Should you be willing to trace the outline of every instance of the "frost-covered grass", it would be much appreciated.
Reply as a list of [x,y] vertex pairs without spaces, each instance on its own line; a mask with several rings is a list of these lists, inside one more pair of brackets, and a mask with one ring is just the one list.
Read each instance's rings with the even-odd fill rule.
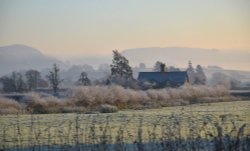
[[178,88],[153,89],[144,91],[140,90],[125,89],[125,88],[118,86],[88,86],[84,87],[77,87],[73,88],[73,92],[72,96],[69,100],[78,106],[83,106],[92,108],[99,105],[103,104],[107,104],[116,106],[120,109],[133,109],[156,108],[169,106],[186,105],[195,103],[210,102],[216,102],[233,101],[229,94],[228,90],[224,87],[220,86],[213,87],[203,86],[186,86]]
[[219,86],[214,87],[202,86],[185,86],[178,88],[153,89],[144,91],[140,90],[126,89],[120,86],[86,86],[82,87],[76,87],[72,88],[72,95],[68,98],[59,99],[55,97],[51,96],[42,97],[35,93],[28,93],[21,102],[25,103],[16,103],[10,100],[6,99],[2,101],[0,99],[0,114],[14,114],[18,113],[37,114],[60,113],[77,113],[102,112],[103,106],[106,106],[106,109],[112,109],[107,112],[113,112],[117,110],[132,109],[148,109],[165,107],[172,106],[188,105],[190,104],[201,103],[224,102],[233,101],[237,100],[237,98],[230,96],[228,91],[226,88]]
[[117,113],[95,114],[47,114],[25,115],[10,115],[0,116],[0,149],[10,150],[15,148],[27,150],[119,150],[144,150],[222,150],[249,150],[250,140],[250,101],[240,101],[238,102],[208,103],[174,107],[167,107],[160,109],[134,110],[124,110]]

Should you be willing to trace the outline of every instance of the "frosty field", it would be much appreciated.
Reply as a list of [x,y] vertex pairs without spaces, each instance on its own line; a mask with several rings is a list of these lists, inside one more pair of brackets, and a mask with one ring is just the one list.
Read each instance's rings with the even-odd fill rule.
[[124,110],[117,113],[99,114],[49,114],[27,115],[12,115],[0,116],[0,149],[5,150],[97,150],[163,150],[167,149],[172,150],[192,150],[196,149],[213,150],[218,150],[222,149],[227,150],[248,150],[250,146],[250,101],[240,101],[236,102],[230,102],[203,104],[199,104],[175,107],[169,107],[158,109],[136,110]]

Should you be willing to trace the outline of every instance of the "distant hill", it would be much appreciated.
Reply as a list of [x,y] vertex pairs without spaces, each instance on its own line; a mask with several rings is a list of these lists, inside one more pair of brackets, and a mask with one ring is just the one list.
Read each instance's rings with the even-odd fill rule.
[[4,46],[0,47],[0,76],[7,74],[13,71],[16,71],[28,69],[35,69],[39,70],[45,68],[51,67],[53,63],[56,63],[60,65],[64,65],[62,64],[64,63],[54,58],[46,56],[36,49],[28,46],[22,45],[7,45],[9,46]]
[[201,64],[203,66],[215,65],[220,66],[226,69],[245,70],[247,69],[250,70],[250,52],[223,51],[214,49],[191,48],[179,47],[167,47],[163,48],[157,47],[153,47],[151,48],[141,48],[127,49],[123,51],[122,52],[123,55],[128,58],[129,61],[132,66],[138,65],[140,63],[145,63],[148,67],[152,67],[156,61],[161,61],[167,63],[167,65],[174,65],[178,67],[187,67],[188,62],[190,59],[193,63],[193,65]]

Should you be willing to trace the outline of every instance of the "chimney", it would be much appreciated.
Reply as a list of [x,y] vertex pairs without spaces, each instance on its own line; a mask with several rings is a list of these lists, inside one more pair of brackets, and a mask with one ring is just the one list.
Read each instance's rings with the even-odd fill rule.
[[161,63],[163,64],[160,64],[160,72],[165,72],[165,64]]

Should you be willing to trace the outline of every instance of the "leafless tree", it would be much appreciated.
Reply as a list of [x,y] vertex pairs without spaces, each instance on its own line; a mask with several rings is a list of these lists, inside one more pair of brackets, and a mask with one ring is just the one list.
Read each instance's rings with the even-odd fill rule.
[[41,78],[40,72],[36,70],[31,70],[33,69],[26,71],[25,75],[27,80],[27,87],[29,91],[34,90],[38,87],[39,83],[39,82]]
[[82,72],[80,75],[80,77],[77,82],[76,85],[81,85],[86,86],[91,85],[91,82],[89,78],[88,77],[87,73],[86,72]]
[[64,80],[60,79],[59,71],[60,71],[59,67],[55,64],[54,64],[52,69],[47,76],[47,78],[53,90],[54,95],[57,96],[58,94],[59,86],[63,81]]
[[195,75],[195,79],[194,84],[203,85],[207,84],[206,83],[206,76],[201,66],[202,65],[197,65]]

